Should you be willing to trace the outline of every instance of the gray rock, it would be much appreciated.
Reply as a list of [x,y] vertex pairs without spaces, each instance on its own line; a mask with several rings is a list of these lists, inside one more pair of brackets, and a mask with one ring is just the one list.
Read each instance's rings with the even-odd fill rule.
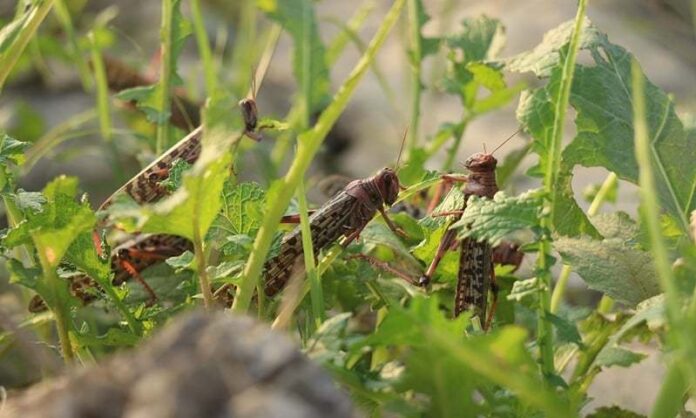
[[223,313],[206,314],[197,312],[176,320],[139,349],[118,355],[96,366],[75,371],[57,379],[45,381],[9,400],[2,415],[9,417],[76,418],[85,417],[126,417],[130,418],[189,417],[353,417],[355,413],[348,397],[338,389],[325,372],[299,352],[290,339],[269,330],[267,326],[247,317],[236,317]]

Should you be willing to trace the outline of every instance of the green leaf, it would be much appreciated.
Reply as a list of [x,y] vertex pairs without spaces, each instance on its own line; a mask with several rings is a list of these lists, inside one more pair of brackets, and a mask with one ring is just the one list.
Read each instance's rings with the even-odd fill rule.
[[538,296],[540,288],[540,281],[536,277],[528,279],[520,280],[516,280],[513,284],[512,290],[506,299],[520,302],[528,298],[534,298]]
[[[576,123],[578,134],[571,144],[562,153],[569,164],[579,164],[589,167],[601,166],[617,174],[619,178],[638,184],[638,166],[635,158],[632,105],[632,93],[630,80],[632,55],[624,49],[609,42],[606,35],[597,33],[586,46],[591,52],[595,65],[590,67],[581,66],[577,68],[570,102],[577,112]],[[662,207],[676,219],[684,232],[688,231],[688,214],[696,208],[696,158],[696,137],[687,136],[669,97],[655,85],[645,80],[646,116],[653,160],[656,165],[655,169],[658,195]]]
[[27,288],[35,290],[41,285],[40,279],[42,274],[41,269],[37,267],[30,268],[24,267],[20,261],[15,259],[8,259],[5,265],[10,274],[10,278],[9,282],[19,284]]
[[407,247],[384,222],[370,222],[360,234],[365,246],[365,252],[369,253],[377,250],[377,254],[381,254],[380,250],[388,249],[390,253],[388,257],[379,257],[389,261],[395,257],[407,263],[415,269],[420,269],[420,265],[416,259],[412,256]]
[[575,270],[591,288],[601,291],[614,299],[632,306],[661,292],[650,252],[639,250],[620,239],[612,238],[601,240],[595,240],[587,237],[575,238],[560,237],[554,243],[555,249],[561,254],[564,262],[572,266]]
[[176,270],[174,271],[180,271],[188,269],[195,269],[194,254],[190,251],[186,251],[178,256],[170,257],[165,260],[166,264],[170,266]]
[[227,283],[231,280],[227,280],[234,276],[240,273],[244,266],[244,262],[239,260],[234,261],[225,261],[215,266],[209,266],[207,269],[211,279],[214,281],[219,281],[224,279]]
[[326,62],[325,48],[320,38],[312,0],[257,0],[258,7],[272,19],[278,22],[292,36],[294,44],[293,65],[293,72],[298,83],[301,87],[301,91],[305,91],[304,86],[307,81],[311,85],[311,89],[308,100],[309,104],[308,115],[320,109],[327,103],[330,85],[329,72]]
[[149,121],[156,124],[163,124],[167,122],[171,116],[171,108],[164,111],[160,111],[159,107],[162,100],[162,91],[158,84],[147,86],[141,86],[123,90],[117,93],[115,97],[121,100],[128,101],[135,101],[136,107],[144,113]]
[[210,237],[215,237],[225,239],[230,236],[239,235],[254,236],[260,225],[263,219],[266,194],[264,189],[258,183],[241,183],[236,185],[231,177],[224,185],[222,196],[223,201],[221,211],[211,226]]
[[[452,36],[447,39],[449,67],[444,84],[447,91],[459,95],[465,108],[474,114],[481,114],[501,107],[512,99],[524,88],[524,84],[520,83],[510,88],[507,87],[499,65],[495,65],[485,62],[494,58],[503,46],[505,39],[503,25],[497,20],[483,16],[476,19],[465,19],[462,23],[462,30],[459,34]],[[490,92],[487,97],[478,97],[480,86]]]
[[[82,233],[89,233],[97,220],[87,201],[79,203],[74,200],[77,192],[77,178],[61,176],[51,182],[45,187],[43,192],[46,202],[40,211],[30,210],[25,212],[26,219],[16,227],[9,230],[2,243],[9,248],[34,241],[37,251],[43,252],[45,258],[54,269],[60,262],[70,246]],[[32,209],[36,209],[36,205],[32,205]]]
[[418,223],[425,229],[435,229],[444,225],[457,218],[457,215],[439,216],[444,213],[461,211],[466,206],[466,197],[458,187],[452,187],[443,200],[434,209],[431,214],[421,219]]
[[639,233],[639,227],[637,224],[627,213],[618,211],[620,212],[608,213],[603,213],[596,215],[591,218],[592,222],[603,237],[607,239],[612,238],[616,238],[628,243],[634,243],[637,241]]
[[[533,137],[532,150],[539,155],[539,165],[532,172],[544,173],[554,168],[549,167],[550,149],[553,138],[553,129],[555,117],[556,100],[563,66],[559,65],[551,73],[547,86],[522,93],[517,111],[517,117],[520,122]],[[594,227],[575,201],[571,183],[572,179],[572,167],[562,160],[560,165],[561,169],[557,176],[557,182],[553,189],[555,194],[551,199],[554,205],[552,219],[556,232],[562,235],[573,236],[586,234],[596,238],[600,237]]]
[[418,297],[412,300],[408,308],[393,306],[379,326],[376,332],[357,345],[354,350],[364,346],[365,344],[398,348],[405,366],[403,379],[399,385],[400,391],[413,391],[427,396],[430,401],[423,412],[437,416],[485,416],[497,403],[494,398],[482,397],[480,402],[473,402],[473,397],[478,388],[485,388],[484,393],[494,385],[500,385],[516,394],[522,403],[542,409],[550,416],[566,415],[565,407],[556,394],[546,390],[537,373],[537,367],[526,347],[527,333],[519,327],[509,326],[495,330],[492,334],[478,336],[474,338],[464,338],[464,329],[469,319],[467,314],[453,320],[446,319],[440,309],[438,299],[433,297],[427,299]]
[[182,159],[178,158],[172,162],[171,167],[168,171],[168,177],[163,181],[158,184],[170,192],[176,191],[181,185],[183,178],[183,173],[190,169],[191,166],[192,165]]
[[150,233],[163,233],[181,236],[193,241],[196,234],[205,235],[222,207],[222,201],[221,197],[224,183],[228,175],[231,162],[231,155],[228,149],[230,141],[229,136],[224,136],[214,133],[210,137],[206,136],[201,155],[191,169],[184,174],[182,186],[166,199],[151,205],[147,205],[131,210],[113,212],[114,216],[123,222],[123,226],[127,229]]
[[31,145],[26,142],[19,141],[3,133],[0,133],[0,164],[6,165],[11,162],[18,165],[22,164],[24,160],[24,151]]
[[572,343],[578,345],[579,347],[583,347],[582,338],[575,324],[567,319],[547,312],[546,316],[549,320],[556,330],[556,339],[558,343]]
[[498,192],[492,200],[472,195],[467,202],[466,208],[459,221],[452,225],[450,229],[459,229],[459,238],[466,238],[471,237],[479,241],[488,241],[492,246],[496,246],[507,236],[520,230],[531,230],[539,235],[540,229],[539,221],[542,205],[542,200],[538,191],[532,190],[515,197],[509,197],[503,192]]
[[[540,78],[550,77],[554,69],[560,66],[563,60],[564,54],[562,50],[569,42],[572,34],[575,21],[570,20],[553,29],[546,32],[541,43],[532,50],[524,52],[503,61],[505,67],[508,71],[521,72],[532,72]],[[598,34],[597,30],[591,25],[589,20],[585,18],[581,32],[580,47],[583,50]]]
[[596,365],[604,367],[618,366],[623,367],[628,367],[643,360],[647,355],[641,353],[637,353],[629,350],[618,347],[605,347],[597,356],[595,363]]
[[499,20],[490,18],[486,16],[481,16],[477,18],[470,18],[464,19],[461,23],[461,31],[455,35],[451,36],[447,38],[447,46],[452,49],[456,49],[461,50],[464,54],[463,64],[475,61],[481,61],[493,59],[501,50],[505,42],[505,31],[503,26]]
[[[425,239],[411,250],[413,255],[427,265],[434,259],[438,247],[446,230],[446,225],[443,225],[425,234]],[[457,278],[459,262],[459,255],[454,252],[447,251],[437,268],[436,275],[451,278]]]
[[648,328],[652,330],[664,327],[666,320],[664,295],[661,294],[645,300],[637,306],[635,314],[622,324],[620,329],[611,336],[606,347],[616,346],[629,335],[630,331],[643,324],[647,325]]
[[86,346],[109,346],[122,347],[135,346],[140,341],[140,337],[134,334],[118,328],[109,328],[105,334],[101,335],[94,335],[92,330],[87,330],[87,332],[74,334],[81,345]]
[[38,192],[27,192],[22,190],[18,190],[16,194],[10,195],[13,199],[18,208],[24,212],[28,211],[37,212],[41,211],[43,206],[46,202],[46,200],[42,193]]

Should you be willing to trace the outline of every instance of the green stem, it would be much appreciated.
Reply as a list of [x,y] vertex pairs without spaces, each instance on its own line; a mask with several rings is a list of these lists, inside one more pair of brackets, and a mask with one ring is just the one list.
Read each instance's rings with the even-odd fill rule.
[[453,133],[454,139],[452,146],[448,151],[447,158],[442,168],[442,172],[448,172],[453,165],[457,155],[465,132],[469,122],[472,119],[471,116],[465,116],[463,119],[461,124],[457,127]]
[[599,303],[598,304],[597,311],[598,313],[606,315],[606,314],[610,313],[613,308],[614,304],[614,300],[610,297],[606,295],[603,295]]
[[216,74],[216,67],[213,59],[210,45],[201,11],[200,0],[190,0],[190,6],[192,25],[203,67],[206,90],[206,96],[211,97],[217,92],[216,85],[217,81]]
[[36,2],[26,13],[30,14],[27,18],[26,22],[21,32],[14,42],[4,52],[2,62],[0,62],[0,92],[1,92],[7,78],[27,45],[33,38],[36,31],[51,9],[53,5],[53,0],[45,0],[42,2]]
[[[246,94],[249,87],[253,69],[259,52],[256,44],[257,22],[256,13],[257,15],[256,2],[247,0],[240,3],[235,34],[234,50],[231,61],[232,67],[235,71],[232,89],[240,97]],[[259,83],[263,80],[255,80]]]
[[677,361],[672,361],[669,365],[667,372],[662,381],[662,385],[649,416],[651,418],[676,417],[683,404],[682,399],[688,388],[688,384],[682,369],[681,362]]
[[[588,210],[587,215],[591,217],[596,215],[603,204],[606,200],[611,190],[615,188],[618,178],[616,174],[612,172],[607,176],[599,190],[595,196]],[[550,311],[555,314],[558,310],[563,299],[572,268],[570,265],[564,265],[559,275],[559,277],[555,285],[551,299]],[[610,302],[606,301],[604,308],[612,309],[610,305],[605,305]],[[604,301],[604,296],[602,300]]]
[[55,13],[64,30],[69,43],[69,51],[72,56],[72,60],[77,66],[84,91],[91,91],[92,84],[91,81],[89,67],[87,63],[81,54],[76,35],[75,30],[69,10],[66,6],[64,0],[55,0]]
[[336,94],[330,105],[326,108],[313,128],[300,136],[298,140],[298,151],[285,177],[273,186],[267,204],[267,210],[265,219],[257,235],[248,261],[232,308],[233,312],[247,312],[254,289],[257,284],[267,254],[278,224],[294,192],[327,134],[345,108],[357,85],[369,68],[371,62],[389,34],[399,15],[405,0],[396,0],[377,31],[367,50]]
[[100,131],[103,138],[106,142],[111,142],[112,138],[111,125],[111,117],[109,107],[109,97],[108,86],[105,69],[101,53],[93,35],[91,32],[88,36],[91,48],[91,57],[97,89],[96,88],[97,98],[97,105],[100,124]]
[[306,273],[309,280],[311,292],[311,304],[315,327],[319,327],[325,318],[325,308],[320,275],[316,268],[316,263],[311,235],[310,225],[308,215],[308,210],[305,192],[304,181],[302,180],[298,183],[297,194],[299,207],[301,234]]
[[[546,215],[541,218],[541,227],[548,232],[553,230],[554,209],[555,205],[553,199],[556,180],[561,167],[561,159],[562,143],[566,112],[569,102],[575,67],[576,57],[578,53],[587,0],[579,0],[573,33],[569,44],[568,53],[562,68],[561,81],[555,103],[554,120],[549,153],[549,162],[546,170],[543,184],[545,193],[549,200],[545,203]],[[539,348],[541,370],[544,375],[548,376],[555,373],[553,361],[553,339],[550,324],[546,317],[551,308],[551,299],[552,277],[548,262],[551,252],[551,237],[546,235],[539,244],[538,269],[539,289],[539,306],[537,312],[537,344]]]
[[410,51],[410,55],[409,59],[411,68],[411,103],[410,122],[407,145],[407,157],[411,156],[417,146],[419,126],[420,108],[422,88],[421,75],[421,61],[422,57],[421,44],[421,29],[419,19],[419,0],[408,0],[408,20]]
[[51,264],[46,257],[46,252],[38,247],[37,253],[47,287],[52,294],[52,304],[51,309],[53,312],[62,353],[66,364],[72,363],[74,356],[73,348],[69,336],[69,328],[68,313],[62,299],[59,295],[61,292],[61,287],[65,287],[66,283],[60,280],[57,275],[55,269]]
[[159,88],[159,97],[158,110],[161,116],[167,114],[167,117],[160,117],[157,124],[156,141],[156,154],[158,155],[162,153],[167,145],[169,130],[169,121],[171,86],[171,74],[173,66],[173,43],[172,39],[173,33],[173,26],[174,0],[162,0],[161,44],[161,59]]
[[206,259],[202,241],[201,238],[200,233],[196,233],[193,241],[197,270],[197,274],[204,302],[204,306],[206,310],[210,310],[215,306],[207,271]]
[[693,337],[693,325],[696,320],[696,301],[692,300],[687,315],[683,315],[682,302],[666,244],[663,240],[659,205],[657,199],[658,195],[651,158],[651,142],[648,132],[644,87],[644,77],[638,63],[634,60],[632,64],[632,78],[634,129],[635,153],[639,171],[639,193],[641,200],[641,218],[647,229],[655,268],[665,295],[665,302],[667,317],[669,324],[668,341],[674,345],[675,351],[683,372],[692,385],[696,385],[696,342]]

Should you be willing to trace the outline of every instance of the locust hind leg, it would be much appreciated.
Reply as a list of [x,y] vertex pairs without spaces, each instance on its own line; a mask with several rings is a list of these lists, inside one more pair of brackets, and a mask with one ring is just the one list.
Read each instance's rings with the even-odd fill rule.
[[410,284],[415,286],[418,285],[418,280],[412,277],[407,273],[400,270],[390,265],[386,262],[380,260],[372,256],[367,255],[363,254],[357,254],[350,257],[350,258],[363,260],[367,262],[374,267],[383,270],[392,274],[402,279]]
[[491,276],[490,288],[492,296],[492,301],[484,327],[484,330],[487,331],[490,327],[497,308],[498,300],[499,287],[497,283],[494,267],[493,261],[491,261]]
[[134,265],[130,261],[123,259],[119,259],[118,264],[122,268],[142,286],[149,295],[148,307],[152,305],[157,301],[157,296],[153,289],[147,283],[140,274]]
[[437,249],[434,257],[426,272],[420,277],[418,282],[420,286],[427,286],[431,281],[437,267],[447,251],[449,250],[456,241],[456,231],[452,230],[447,230],[443,236]]

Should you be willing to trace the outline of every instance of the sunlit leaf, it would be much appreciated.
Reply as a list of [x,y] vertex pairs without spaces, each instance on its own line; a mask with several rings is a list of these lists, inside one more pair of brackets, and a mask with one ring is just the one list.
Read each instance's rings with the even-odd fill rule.
[[498,192],[493,199],[482,198],[473,194],[468,200],[465,211],[459,220],[450,227],[454,229],[459,229],[458,237],[463,238],[472,237],[478,241],[482,240],[487,241],[494,246],[498,245],[506,236],[521,230],[530,230],[538,234],[541,228],[539,223],[542,206],[541,196],[538,191],[529,191],[521,195],[509,198],[504,192]]

